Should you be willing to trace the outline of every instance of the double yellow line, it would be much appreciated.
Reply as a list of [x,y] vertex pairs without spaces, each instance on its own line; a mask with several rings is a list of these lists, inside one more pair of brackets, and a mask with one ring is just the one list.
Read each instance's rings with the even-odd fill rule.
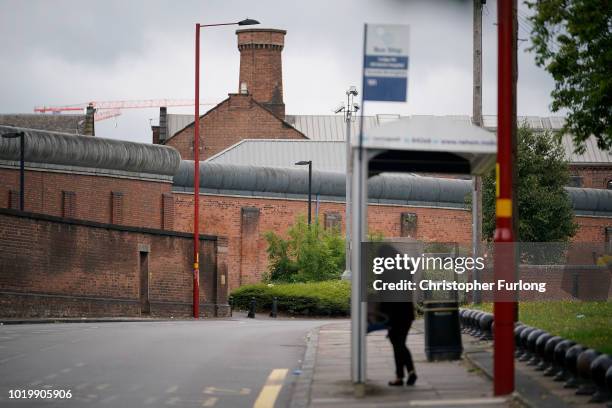
[[288,369],[273,369],[266,381],[254,404],[253,408],[273,408],[277,398],[282,388],[286,376],[288,372]]

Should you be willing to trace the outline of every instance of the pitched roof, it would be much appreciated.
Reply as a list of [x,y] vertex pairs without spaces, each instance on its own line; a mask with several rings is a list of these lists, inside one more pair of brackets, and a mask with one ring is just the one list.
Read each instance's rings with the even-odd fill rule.
[[[194,115],[186,114],[167,114],[168,137],[166,142],[178,133],[194,124]],[[254,105],[258,106],[279,121],[291,127],[293,126],[285,120],[277,116],[263,104],[254,99],[251,95],[246,95]],[[220,102],[212,108],[200,115],[200,121],[202,119],[232,99],[232,97],[241,97],[246,96],[241,94],[229,94],[227,98]],[[298,129],[293,129],[300,133],[306,139],[306,135]]]
[[287,168],[296,167],[294,163],[303,160],[313,160],[314,169],[321,171],[340,172],[345,172],[346,166],[346,147],[345,142],[280,139],[245,139],[211,157],[207,161],[212,163],[225,164],[235,164],[259,166],[282,167]]
[[31,129],[51,131],[75,134],[82,134],[84,127],[85,119],[86,115],[78,114],[44,114],[36,113],[34,114],[0,114],[0,125],[13,126]]
[[[285,121],[302,133],[312,141],[323,142],[344,142],[346,135],[346,124],[342,115],[286,115]],[[571,135],[563,135],[562,141],[568,161],[573,164],[594,164],[598,165],[612,163],[612,152],[607,152],[599,149],[595,138],[591,137],[585,143],[585,152],[581,154],[575,154]],[[564,124],[564,117],[518,116],[518,124],[527,124],[535,130],[548,130],[557,131],[561,130]],[[246,145],[238,147],[239,151],[233,152],[228,156],[219,160],[225,162],[238,155],[248,160],[263,160],[257,149],[263,149],[262,144],[257,147],[250,142]],[[401,115],[387,114],[380,114],[372,116],[363,116],[365,130],[399,119]],[[182,115],[168,114],[169,135],[173,135],[184,123],[193,123],[193,115]],[[495,132],[497,125],[497,117],[493,115],[483,115],[483,124],[486,129]],[[351,131],[354,135],[358,133],[360,124],[360,117],[356,117],[351,124]],[[446,115],[444,116],[471,123],[471,118],[467,115]],[[331,168],[343,168],[344,157],[341,162],[328,163],[324,165]],[[289,147],[275,144],[274,151],[286,152]],[[275,159],[266,159],[265,165],[277,166]],[[314,152],[320,152],[321,145],[310,147]],[[331,145],[325,145],[334,151],[342,149]],[[254,154],[260,159],[250,158],[249,154]],[[222,154],[236,146],[228,147]],[[434,115],[414,115],[428,117]]]

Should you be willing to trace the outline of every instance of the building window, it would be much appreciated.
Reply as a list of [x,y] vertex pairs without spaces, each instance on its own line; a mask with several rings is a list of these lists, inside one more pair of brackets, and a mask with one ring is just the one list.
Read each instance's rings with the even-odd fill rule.
[[333,212],[335,213],[325,213],[324,216],[324,228],[327,229],[335,229],[339,231],[341,229],[342,215],[341,217],[340,213],[337,213]]
[[417,224],[417,213],[412,213],[406,212],[401,214],[401,226],[400,237],[410,237],[414,238],[416,234]]
[[62,217],[69,218],[76,218],[76,193],[72,191],[62,191]]
[[581,176],[577,176],[573,175],[569,177],[569,181],[568,186],[573,187],[582,187],[583,185],[583,177]]
[[111,224],[121,224],[123,221],[123,192],[111,192],[111,221],[110,219]]
[[612,190],[612,180],[611,180],[607,182],[607,189]]

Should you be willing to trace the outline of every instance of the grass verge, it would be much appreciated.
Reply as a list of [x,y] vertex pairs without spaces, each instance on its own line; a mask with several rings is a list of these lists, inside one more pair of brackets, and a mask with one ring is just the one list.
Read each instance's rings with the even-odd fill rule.
[[[539,328],[553,334],[572,340],[589,347],[594,348],[603,353],[612,354],[612,302],[584,302],[562,301],[549,301],[547,302],[527,302],[519,304],[519,320],[528,325]],[[492,312],[493,306],[490,302],[479,306],[473,305],[467,307]]]

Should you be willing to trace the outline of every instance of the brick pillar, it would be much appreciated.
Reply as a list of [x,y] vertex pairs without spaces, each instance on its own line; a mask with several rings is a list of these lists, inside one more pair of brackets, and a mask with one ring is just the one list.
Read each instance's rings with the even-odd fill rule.
[[19,191],[15,190],[10,190],[8,196],[8,208],[13,209],[19,209],[19,205],[20,195]]
[[216,300],[215,298],[216,308],[215,315],[218,317],[228,317],[231,313],[229,303],[229,286],[228,263],[228,239],[225,237],[218,237],[216,245],[216,266],[217,270],[216,277],[217,277],[216,282],[217,286],[216,291]]
[[260,209],[252,207],[243,207],[241,210],[241,223],[240,246],[240,265],[239,284],[253,283],[259,280],[258,271],[258,267],[259,251],[258,247],[259,239],[259,225]]
[[174,197],[172,193],[164,193],[162,196],[162,229],[171,230],[174,228],[175,209],[174,208]]
[[62,191],[62,217],[67,218],[76,218],[76,193],[72,191]]
[[282,71],[282,62],[281,55],[284,45],[285,30],[269,29],[243,29],[235,31],[238,37],[238,48],[240,52],[240,75],[238,87],[240,93],[244,93],[244,88],[256,101],[261,103],[278,117],[284,120],[285,116],[285,106],[283,100]]
[[111,194],[111,217],[110,224],[123,224],[123,193],[114,191]]

